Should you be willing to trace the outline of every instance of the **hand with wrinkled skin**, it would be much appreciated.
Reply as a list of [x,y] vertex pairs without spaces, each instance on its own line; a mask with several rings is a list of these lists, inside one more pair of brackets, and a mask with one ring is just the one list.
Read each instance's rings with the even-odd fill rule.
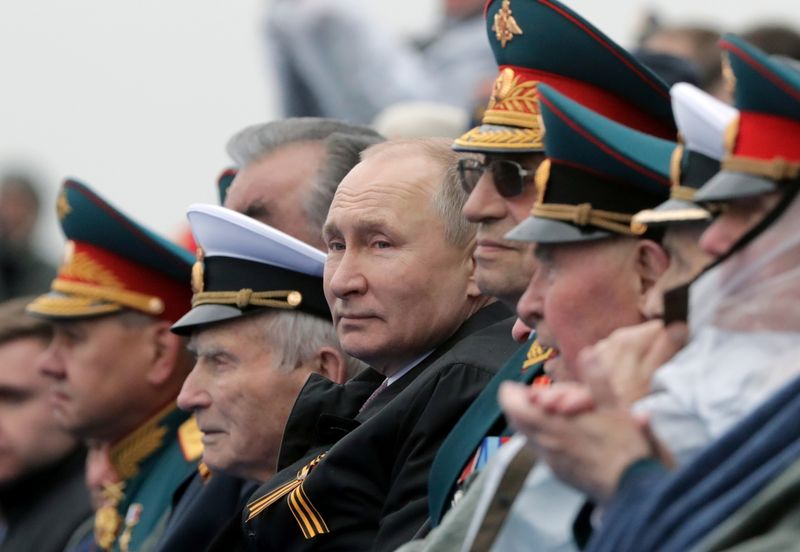
[[685,346],[688,336],[688,327],[682,323],[673,323],[665,328],[661,320],[653,320],[638,325],[621,328],[615,331],[608,337],[581,352],[578,361],[578,373],[581,379],[589,385],[595,405],[612,405],[629,406],[649,393],[653,376],[656,370],[668,361]]
[[661,321],[656,320],[614,331],[608,338],[581,352],[578,369],[582,382],[557,382],[549,387],[529,387],[507,383],[500,388],[500,402],[511,424],[528,437],[529,443],[545,460],[560,479],[581,490],[600,503],[607,501],[613,494],[625,469],[637,460],[646,457],[656,457],[669,467],[673,464],[672,459],[650,430],[646,415],[632,415],[629,406],[649,392],[654,372],[686,344],[687,332],[686,324],[672,324],[666,329]]
[[[553,389],[531,389],[527,386],[507,382],[501,386],[499,394],[500,402],[511,425],[528,437],[529,443],[548,464],[559,479],[584,492],[600,504],[607,502],[615,491],[622,474],[629,465],[639,459],[656,455],[657,448],[648,434],[646,418],[636,418],[625,408],[603,408],[575,415],[566,416],[550,412],[541,404],[551,400],[545,396]],[[545,397],[537,397],[541,392]]]
[[591,411],[595,409],[595,404],[590,387],[586,383],[572,382],[556,382],[548,387],[538,387],[530,392],[529,397],[530,401],[538,405],[549,414],[558,414],[566,416],[572,416]]
[[564,415],[577,415],[591,410],[599,406],[628,407],[648,393],[654,372],[685,345],[687,328],[684,324],[673,324],[665,329],[661,321],[651,321],[645,323],[616,330],[609,337],[582,351],[578,359],[578,372],[583,383],[558,382],[545,389],[537,389],[531,395],[531,399],[537,402],[547,412]]

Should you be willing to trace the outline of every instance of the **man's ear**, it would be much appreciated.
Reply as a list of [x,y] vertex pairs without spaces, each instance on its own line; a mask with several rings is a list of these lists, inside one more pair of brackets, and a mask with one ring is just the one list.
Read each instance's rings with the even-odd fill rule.
[[178,361],[185,345],[183,339],[170,331],[171,323],[167,321],[158,320],[151,326],[149,331],[153,354],[151,365],[147,373],[147,381],[154,386],[160,386],[172,379],[178,369]]
[[647,298],[648,291],[652,289],[669,266],[670,260],[669,256],[662,246],[654,241],[646,239],[639,239],[636,245],[636,252],[635,267],[639,283],[639,299],[640,307],[643,308]]
[[476,277],[477,264],[475,260],[474,256],[470,255],[468,262],[470,263],[469,268],[469,276],[467,288],[467,297],[472,298],[476,298],[482,295],[482,293],[477,284]]
[[346,362],[342,352],[333,347],[324,346],[317,350],[312,361],[311,366],[312,371],[316,372],[334,382],[340,384],[346,382],[348,378]]

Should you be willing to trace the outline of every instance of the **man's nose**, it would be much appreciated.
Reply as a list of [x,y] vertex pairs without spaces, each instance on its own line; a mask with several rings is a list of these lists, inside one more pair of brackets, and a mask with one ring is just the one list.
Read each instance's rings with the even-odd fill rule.
[[327,285],[331,293],[341,300],[353,295],[359,295],[365,293],[367,289],[367,280],[360,262],[356,255],[345,251],[336,262],[325,267]]
[[463,214],[469,221],[474,223],[483,222],[491,220],[500,220],[504,218],[508,215],[505,202],[497,191],[490,170],[485,170],[475,187],[470,194],[463,208]]

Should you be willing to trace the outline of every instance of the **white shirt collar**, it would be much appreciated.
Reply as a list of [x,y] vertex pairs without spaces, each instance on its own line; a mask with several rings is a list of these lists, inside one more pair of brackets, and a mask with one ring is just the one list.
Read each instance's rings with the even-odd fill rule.
[[425,353],[408,364],[393,374],[393,375],[386,378],[386,386],[389,386],[398,380],[406,374],[431,354],[433,352],[432,350]]

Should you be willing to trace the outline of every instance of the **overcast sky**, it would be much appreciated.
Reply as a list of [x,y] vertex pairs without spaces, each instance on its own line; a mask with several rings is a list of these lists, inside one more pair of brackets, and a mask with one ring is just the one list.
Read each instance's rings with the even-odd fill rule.
[[[0,5],[0,172],[15,166],[35,167],[47,188],[46,220],[39,232],[39,242],[52,254],[57,255],[62,243],[51,205],[60,180],[68,174],[84,181],[122,209],[159,232],[174,233],[190,202],[215,202],[214,176],[229,163],[223,147],[229,136],[243,126],[275,117],[274,97],[259,34],[263,14],[269,3],[261,0],[135,0],[1,0]],[[567,3],[623,44],[628,43],[648,6],[654,7],[669,22],[710,22],[734,30],[758,21],[783,20],[800,27],[800,12],[795,1],[777,0],[711,2],[707,0],[654,0],[647,3],[617,0],[578,0]],[[437,15],[436,0],[373,0],[363,5],[401,34],[422,34],[433,26]],[[715,13],[723,3],[724,12]]]

